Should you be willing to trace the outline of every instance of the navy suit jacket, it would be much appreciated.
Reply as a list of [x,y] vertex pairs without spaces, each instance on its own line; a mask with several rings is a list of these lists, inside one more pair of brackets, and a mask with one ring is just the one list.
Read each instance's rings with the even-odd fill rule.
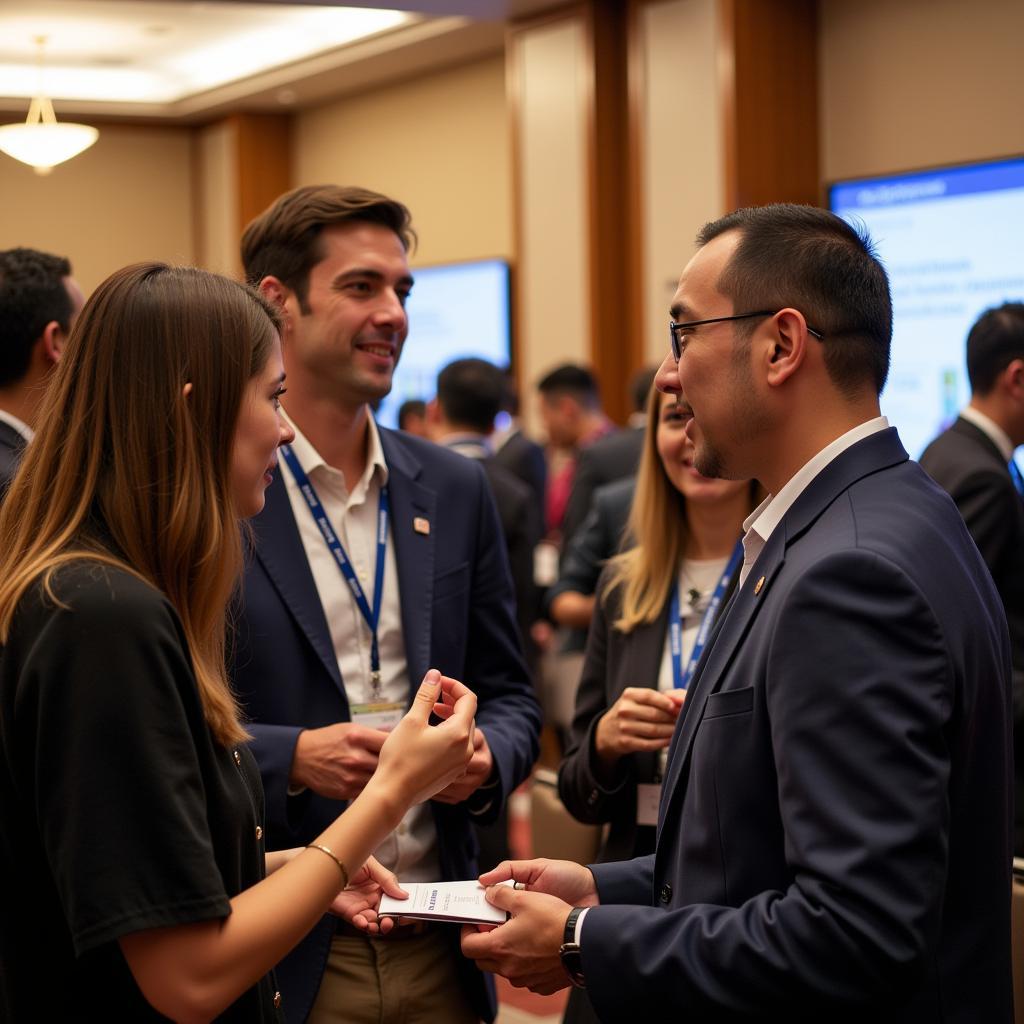
[[[474,820],[484,824],[496,819],[507,796],[528,774],[537,755],[540,714],[519,645],[508,563],[494,503],[483,470],[473,461],[409,435],[380,428],[381,441],[389,473],[391,520],[389,543],[394,543],[410,686],[409,701],[430,667],[464,681],[479,697],[477,724],[485,731],[500,783],[493,804]],[[312,842],[346,805],[308,792],[290,798],[286,790],[295,744],[300,730],[350,720],[349,707],[327,625],[282,478],[274,477],[263,512],[252,521],[255,552],[246,569],[232,656],[234,685],[247,716],[266,792],[267,849],[287,848]],[[278,967],[278,974],[288,1021],[305,1020],[317,991],[335,924],[327,917],[305,942]],[[476,842],[465,803],[455,806],[432,803],[444,879],[468,879],[476,876]],[[470,961],[461,961],[467,989],[484,1019],[495,1016],[493,986]],[[414,530],[417,517],[429,522],[429,534]],[[453,929],[453,956],[459,956],[457,929]]]
[[0,420],[0,498],[6,492],[17,470],[26,443],[21,434],[7,423]]
[[867,437],[840,455],[817,476],[784,516],[721,620],[695,680],[671,749],[654,856],[594,869],[602,905],[589,911],[582,928],[582,959],[591,1001],[603,1020],[679,1017],[703,1022],[800,1020],[1009,1024],[1012,1019],[1010,956],[1010,659],[1005,621],[990,577],[951,500],[912,462],[892,429]]
[[1016,787],[1015,853],[1024,857],[1024,504],[1014,485],[1007,462],[994,442],[973,423],[959,417],[926,448],[920,459],[921,465],[954,500],[992,575],[1003,602],[1009,628],[1014,678],[1014,702]]

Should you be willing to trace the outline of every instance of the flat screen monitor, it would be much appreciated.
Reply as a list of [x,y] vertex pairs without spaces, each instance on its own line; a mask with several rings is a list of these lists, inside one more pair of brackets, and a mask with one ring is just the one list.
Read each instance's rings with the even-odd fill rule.
[[916,458],[931,439],[949,424],[969,398],[964,346],[970,327],[982,311],[1007,301],[1024,301],[1024,157],[1002,160],[838,182],[829,187],[829,207],[846,220],[865,225],[889,274],[894,305],[894,325],[891,371],[882,399],[882,411],[898,429],[910,455]]
[[493,259],[413,268],[414,285],[408,301],[409,331],[399,363],[394,374],[392,390],[377,410],[377,421],[386,427],[397,427],[397,412],[404,401],[411,399],[429,400],[435,395],[438,371],[454,359],[469,357],[483,358],[503,368],[509,365],[511,348],[509,266],[505,261]]

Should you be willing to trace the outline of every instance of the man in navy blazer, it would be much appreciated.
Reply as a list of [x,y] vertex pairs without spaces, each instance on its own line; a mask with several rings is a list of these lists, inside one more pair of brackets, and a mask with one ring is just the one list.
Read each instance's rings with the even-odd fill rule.
[[[407,881],[465,880],[476,875],[476,844],[470,821],[487,824],[498,818],[508,794],[527,776],[536,757],[540,716],[518,640],[511,580],[498,518],[485,475],[477,464],[421,439],[376,427],[369,403],[386,394],[409,327],[404,304],[413,284],[406,257],[412,234],[404,205],[363,189],[317,186],[292,190],[249,225],[242,240],[243,260],[249,280],[281,308],[288,395],[283,405],[297,435],[269,487],[264,511],[253,521],[253,551],[246,569],[232,654],[232,678],[247,715],[266,793],[268,849],[288,848],[312,842],[372,775],[389,718],[400,717],[430,667],[466,682],[478,695],[477,748],[467,774],[423,807],[413,809],[377,856]],[[460,957],[451,928],[408,925],[372,940],[329,917],[277,969],[288,1021],[491,1020],[495,1011],[492,981]],[[345,561],[376,612],[364,620]],[[311,498],[322,508],[327,530],[320,532]]]
[[674,738],[661,797],[656,854],[634,861],[590,867],[545,861],[504,865],[483,880],[513,877],[535,891],[488,894],[514,917],[488,935],[465,929],[462,948],[484,966],[544,992],[573,981],[584,986],[601,1020],[674,1019],[706,1022],[803,1020],[1009,1024],[1012,1019],[1009,927],[1011,807],[1010,660],[1006,625],[992,581],[954,506],[907,454],[877,406],[889,363],[891,308],[887,278],[865,238],[830,212],[782,205],[737,211],[703,228],[672,306],[672,351],[659,372],[659,388],[687,396],[698,467],[706,475],[759,478],[771,495],[747,520],[740,587],[709,641]]

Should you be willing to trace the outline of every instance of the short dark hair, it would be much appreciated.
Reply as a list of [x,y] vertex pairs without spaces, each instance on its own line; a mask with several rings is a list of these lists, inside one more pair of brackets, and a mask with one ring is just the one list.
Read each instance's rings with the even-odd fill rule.
[[559,366],[547,373],[537,384],[538,391],[545,397],[556,397],[560,395],[567,395],[577,400],[580,404],[590,408],[596,408],[600,402],[599,388],[594,374],[588,368],[572,363]]
[[444,416],[453,425],[464,426],[480,433],[490,433],[493,428],[495,418],[501,408],[505,384],[503,371],[493,364],[480,358],[466,358],[452,361],[440,371],[437,381],[437,400]]
[[[880,394],[888,376],[892,327],[892,309],[888,278],[865,228],[856,228],[829,211],[806,205],[777,204],[739,209],[703,227],[697,237],[699,247],[729,231],[738,231],[742,239],[718,282],[719,291],[732,298],[736,312],[796,307],[805,315],[808,324],[823,334],[825,367],[832,381],[844,394],[852,394],[869,382]],[[757,326],[738,322],[737,330],[751,333]]]
[[15,248],[0,252],[0,388],[20,381],[28,371],[33,346],[49,323],[56,321],[66,333],[69,329],[73,305],[64,281],[72,272],[69,259],[28,248]]
[[247,281],[255,287],[267,275],[274,275],[295,292],[303,313],[308,313],[307,299],[310,269],[324,258],[319,236],[325,227],[349,223],[370,223],[383,226],[396,234],[407,251],[415,244],[416,236],[411,226],[411,213],[402,203],[367,189],[350,186],[320,185],[299,187],[282,195],[265,211],[250,222],[244,230],[241,242],[241,257]]
[[635,412],[645,412],[658,367],[654,366],[646,366],[634,372],[630,381],[630,394],[632,406]]
[[1024,302],[1007,302],[998,307],[991,308],[982,313],[969,332],[967,340],[966,357],[967,369],[972,393],[982,395],[990,393],[995,386],[997,377],[1014,359],[1024,359]]
[[426,413],[426,402],[420,399],[410,399],[403,402],[399,407],[397,414],[397,421],[399,429],[405,430],[407,421],[410,416],[415,416],[424,417]]

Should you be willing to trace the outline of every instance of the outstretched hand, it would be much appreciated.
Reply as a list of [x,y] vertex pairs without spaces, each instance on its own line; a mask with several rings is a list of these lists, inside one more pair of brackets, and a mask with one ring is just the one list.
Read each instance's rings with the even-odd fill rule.
[[[425,676],[409,710],[390,734],[380,750],[376,779],[393,785],[399,801],[406,806],[425,801],[465,774],[474,753],[475,718],[477,702],[475,695],[461,683],[432,669]],[[437,725],[430,725],[431,713],[443,720]]]
[[386,869],[374,857],[370,857],[353,876],[348,887],[340,892],[329,908],[330,912],[340,917],[348,923],[370,934],[387,934],[395,925],[392,917],[379,918],[377,914],[381,895],[385,893],[390,896],[404,898],[409,894],[401,888],[394,873]]

